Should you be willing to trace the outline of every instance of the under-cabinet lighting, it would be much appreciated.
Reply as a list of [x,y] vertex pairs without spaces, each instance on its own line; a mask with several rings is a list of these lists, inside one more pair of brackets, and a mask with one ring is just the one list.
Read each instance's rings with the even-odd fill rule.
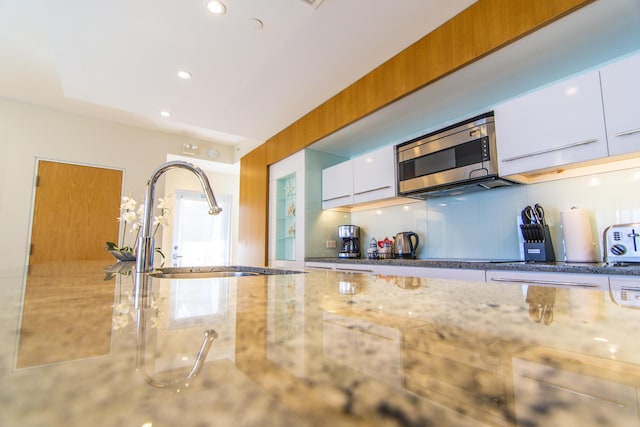
[[164,117],[170,117],[171,115],[172,114],[168,111],[164,110],[160,112],[160,115]]

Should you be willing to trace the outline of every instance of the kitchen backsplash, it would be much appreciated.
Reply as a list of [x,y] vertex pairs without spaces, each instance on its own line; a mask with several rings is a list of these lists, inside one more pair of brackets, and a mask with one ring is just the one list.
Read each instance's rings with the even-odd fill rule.
[[403,231],[414,231],[421,237],[417,254],[418,258],[512,259],[523,259],[521,239],[518,227],[518,219],[523,206],[539,203],[544,207],[551,234],[557,261],[565,259],[559,213],[577,206],[590,211],[592,231],[601,260],[602,255],[601,233],[608,225],[621,223],[640,222],[640,167],[617,171],[527,185],[522,185],[457,196],[438,198],[398,206],[354,212],[350,213],[350,223],[361,226],[362,253],[365,253],[369,240],[373,237],[379,240]]

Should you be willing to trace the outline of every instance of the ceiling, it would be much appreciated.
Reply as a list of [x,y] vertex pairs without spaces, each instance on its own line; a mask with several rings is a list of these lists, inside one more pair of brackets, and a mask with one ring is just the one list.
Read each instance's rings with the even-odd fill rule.
[[[113,0],[100,2],[81,0],[0,0],[0,96],[57,109],[236,146],[245,151],[266,140],[474,2],[470,0],[406,0],[399,2],[384,0],[324,0],[313,6],[305,0],[226,0],[227,14],[216,17],[207,11],[204,0]],[[178,70],[187,70],[194,76],[189,80],[180,80],[176,74]],[[159,116],[162,110],[170,111],[169,118]]]

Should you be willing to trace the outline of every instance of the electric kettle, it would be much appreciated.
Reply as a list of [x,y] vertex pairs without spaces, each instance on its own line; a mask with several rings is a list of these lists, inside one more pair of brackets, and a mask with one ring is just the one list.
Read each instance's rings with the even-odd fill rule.
[[395,249],[397,258],[415,258],[415,254],[417,247],[419,243],[419,238],[417,234],[413,232],[402,232],[394,236],[395,242]]

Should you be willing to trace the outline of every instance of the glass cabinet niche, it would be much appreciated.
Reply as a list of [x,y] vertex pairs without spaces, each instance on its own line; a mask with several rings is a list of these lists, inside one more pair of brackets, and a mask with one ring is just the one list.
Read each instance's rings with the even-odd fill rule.
[[296,189],[296,173],[292,173],[276,180],[276,247],[275,260],[296,261]]

